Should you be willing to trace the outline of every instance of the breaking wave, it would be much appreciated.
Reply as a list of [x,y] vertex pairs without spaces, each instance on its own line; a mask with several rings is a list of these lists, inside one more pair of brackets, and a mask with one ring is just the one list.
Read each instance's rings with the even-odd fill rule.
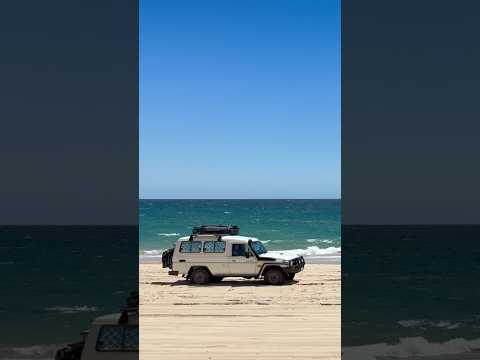
[[45,311],[58,312],[65,314],[71,314],[85,312],[95,312],[99,310],[96,307],[83,305],[85,306],[54,306],[45,308]]
[[415,320],[403,320],[396,322],[401,326],[407,328],[419,328],[423,329],[430,328],[437,328],[454,329],[458,329],[462,325],[457,322],[453,323],[449,321],[443,320],[434,321],[423,319]]
[[452,339],[448,341],[440,343],[430,342],[422,337],[411,337],[409,338],[401,338],[397,344],[391,344],[381,343],[368,345],[349,347],[343,348],[342,355],[342,359],[349,360],[365,359],[366,360],[375,360],[380,357],[408,358],[412,357],[449,355],[454,354],[467,353],[480,348],[480,339],[468,340],[461,338]]
[[53,360],[56,350],[57,350],[65,345],[53,344],[48,345],[36,345],[20,347],[11,346],[13,347],[0,346],[0,358],[3,359],[28,360],[26,359],[45,360],[43,359]]
[[310,246],[305,249],[280,250],[274,250],[269,253],[274,253],[290,255],[298,256],[311,257],[335,256],[341,256],[341,247],[336,247],[320,248],[317,246]]
[[306,239],[306,242],[311,243],[324,243],[329,244],[333,243],[334,240],[330,239],[318,239],[315,238],[311,239]]
[[160,236],[169,237],[178,236],[181,234],[177,233],[159,233],[156,235]]
[[154,250],[156,249],[152,250],[145,250],[141,253],[140,257],[161,257],[163,251],[166,251],[163,249]]

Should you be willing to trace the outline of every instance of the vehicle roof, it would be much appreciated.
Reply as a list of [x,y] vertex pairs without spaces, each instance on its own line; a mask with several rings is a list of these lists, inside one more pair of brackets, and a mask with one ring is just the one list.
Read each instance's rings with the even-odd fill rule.
[[118,323],[118,320],[121,314],[119,313],[115,313],[117,314],[110,314],[101,316],[96,318],[93,322],[99,324],[107,324]]
[[[223,235],[222,234],[221,239],[228,242],[229,241],[233,241],[242,243],[246,243],[250,240],[254,241],[258,241],[258,239],[253,237],[242,236],[236,235]],[[219,235],[203,234],[201,235],[194,235],[194,240],[200,241],[217,240]],[[185,236],[187,237],[182,237],[177,240],[179,241],[188,241],[190,238],[190,236]]]
[[[109,325],[113,325],[118,324],[121,313],[116,313],[114,314],[110,314],[101,316],[96,318],[93,322],[93,324]],[[129,318],[128,324],[134,324],[138,323],[138,315],[131,315]]]

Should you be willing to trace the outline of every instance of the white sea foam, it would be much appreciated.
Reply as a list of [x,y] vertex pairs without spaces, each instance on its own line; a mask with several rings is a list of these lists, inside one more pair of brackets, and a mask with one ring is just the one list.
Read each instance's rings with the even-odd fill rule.
[[403,327],[409,328],[413,327],[417,327],[422,324],[424,320],[403,320],[396,322]]
[[224,211],[224,214],[230,214],[233,212],[228,211]]
[[160,236],[169,237],[178,236],[181,234],[177,233],[159,233],[156,235]]
[[99,310],[96,307],[92,306],[82,305],[84,306],[54,306],[45,308],[46,311],[58,312],[66,314],[80,313],[83,312],[94,312]]
[[13,347],[12,349],[14,353],[25,356],[35,356],[48,354],[53,353],[57,348],[58,350],[58,345],[32,345],[34,346],[20,347]]
[[271,253],[276,254],[274,253],[289,255],[309,257],[339,256],[340,258],[341,252],[341,247],[336,247],[320,248],[317,246],[310,246],[305,249],[278,250],[271,251]]
[[65,345],[53,344],[40,345],[22,346],[24,347],[16,346],[11,347],[7,346],[0,346],[0,358],[6,360],[53,360],[56,350],[63,347]]
[[156,249],[152,250],[144,250],[142,254],[141,253],[141,257],[157,257],[162,255],[163,251],[166,251],[163,249]]
[[313,243],[324,243],[329,244],[333,243],[333,240],[329,239],[320,239],[315,238],[311,239],[306,239],[306,242]]
[[462,325],[459,323],[453,323],[449,321],[444,320],[432,321],[424,319],[416,319],[412,320],[401,320],[397,322],[400,326],[407,328],[421,328],[425,329],[434,327],[439,328],[454,329],[458,329]]
[[480,339],[468,340],[461,338],[452,339],[448,341],[440,343],[434,343],[429,341],[422,337],[411,337],[409,338],[401,338],[397,344],[390,345],[385,343],[380,343],[368,345],[349,347],[343,348],[342,355],[342,359],[347,360],[376,360],[380,357],[406,358],[413,357],[449,355],[454,354],[466,353],[480,348]]

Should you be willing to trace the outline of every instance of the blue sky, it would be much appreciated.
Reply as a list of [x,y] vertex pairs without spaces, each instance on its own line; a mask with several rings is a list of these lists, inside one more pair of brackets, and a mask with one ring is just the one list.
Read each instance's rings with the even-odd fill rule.
[[327,0],[271,0],[165,1],[141,0],[140,5],[140,198],[340,198],[340,2]]

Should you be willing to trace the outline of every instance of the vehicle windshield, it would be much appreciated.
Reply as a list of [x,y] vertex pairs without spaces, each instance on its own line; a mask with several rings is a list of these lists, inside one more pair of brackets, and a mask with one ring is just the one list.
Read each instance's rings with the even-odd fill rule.
[[267,252],[267,250],[263,244],[259,241],[256,241],[252,242],[252,247],[256,254],[259,255],[263,254]]

